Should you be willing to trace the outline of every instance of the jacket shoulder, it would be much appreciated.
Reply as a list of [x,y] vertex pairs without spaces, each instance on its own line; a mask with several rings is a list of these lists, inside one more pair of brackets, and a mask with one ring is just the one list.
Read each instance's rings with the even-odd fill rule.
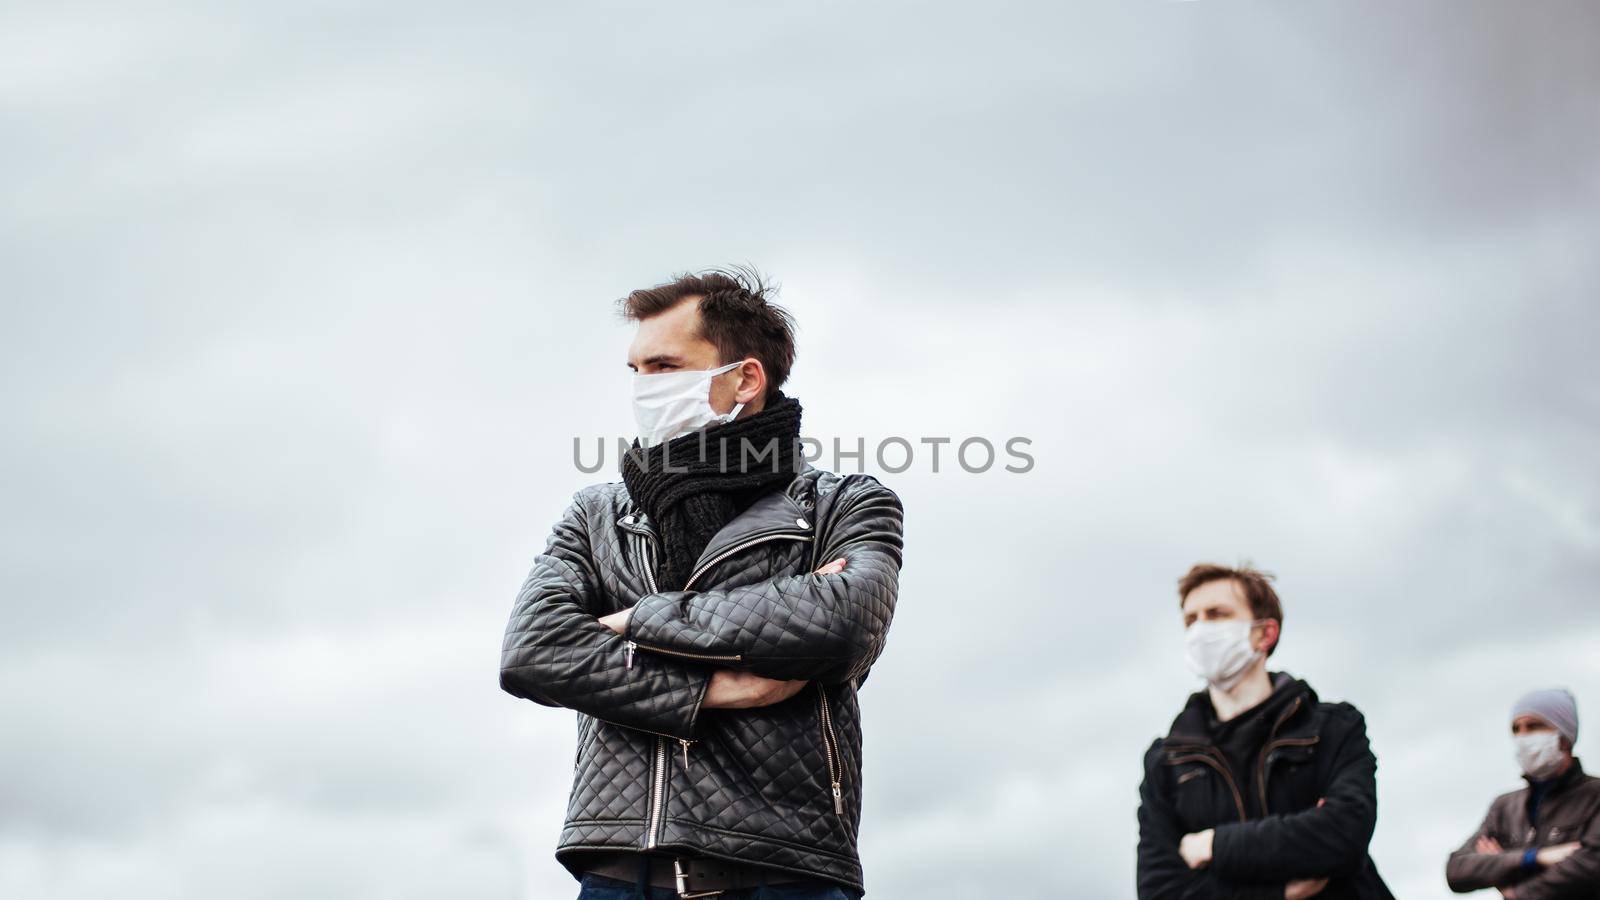
[[1364,714],[1354,705],[1346,701],[1329,702],[1319,700],[1316,707],[1316,715],[1323,727],[1344,730],[1365,729],[1366,724]]
[[1156,737],[1143,754],[1139,791],[1142,806],[1146,795],[1166,797],[1170,795],[1171,789],[1169,781],[1164,772],[1168,767],[1164,765],[1167,752],[1164,738]]
[[819,469],[811,468],[804,471],[796,480],[796,485],[809,484],[809,489],[819,500],[827,496],[838,500],[859,498],[876,495],[900,504],[898,495],[874,476],[863,473],[843,475]]
[[573,493],[572,505],[584,518],[597,523],[618,519],[632,508],[632,502],[623,483],[619,481],[589,485]]
[[1574,787],[1573,792],[1577,794],[1581,794],[1594,799],[1600,799],[1600,776],[1585,773]]
[[1369,741],[1365,717],[1361,711],[1351,703],[1318,701],[1305,725],[1298,729],[1302,734],[1316,734],[1330,752],[1349,746],[1351,741],[1362,742]]
[[1489,827],[1505,827],[1506,823],[1512,820],[1516,811],[1525,808],[1527,793],[1527,789],[1523,788],[1504,792],[1495,797],[1488,806],[1485,816],[1485,825]]

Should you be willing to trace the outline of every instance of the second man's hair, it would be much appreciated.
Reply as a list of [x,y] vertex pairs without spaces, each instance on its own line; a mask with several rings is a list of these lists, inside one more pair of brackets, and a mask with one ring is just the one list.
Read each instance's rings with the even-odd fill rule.
[[[1278,622],[1281,630],[1283,615],[1281,603],[1271,583],[1276,577],[1270,573],[1247,566],[1229,567],[1211,563],[1201,563],[1193,566],[1178,582],[1178,591],[1181,604],[1193,590],[1209,582],[1221,580],[1231,580],[1240,586],[1254,619],[1259,620],[1270,619]],[[1268,656],[1276,650],[1277,642],[1271,647]]]

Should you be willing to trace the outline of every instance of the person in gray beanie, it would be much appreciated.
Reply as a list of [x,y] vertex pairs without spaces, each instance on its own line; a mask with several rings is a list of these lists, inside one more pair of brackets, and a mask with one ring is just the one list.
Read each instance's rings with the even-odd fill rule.
[[1511,730],[1516,758],[1528,787],[1497,797],[1476,833],[1447,860],[1446,875],[1449,886],[1458,894],[1492,887],[1513,900],[1543,900],[1600,896],[1600,778],[1586,775],[1573,752],[1579,732],[1576,700],[1567,689],[1535,690],[1518,699],[1511,709]]

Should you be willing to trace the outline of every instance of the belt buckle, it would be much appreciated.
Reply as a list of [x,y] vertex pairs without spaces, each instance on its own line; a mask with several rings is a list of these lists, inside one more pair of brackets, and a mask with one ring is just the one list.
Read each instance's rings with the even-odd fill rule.
[[692,898],[705,898],[721,896],[726,891],[722,890],[704,891],[691,891],[689,884],[689,874],[682,859],[674,858],[673,864],[675,884],[678,897],[684,900],[692,900]]

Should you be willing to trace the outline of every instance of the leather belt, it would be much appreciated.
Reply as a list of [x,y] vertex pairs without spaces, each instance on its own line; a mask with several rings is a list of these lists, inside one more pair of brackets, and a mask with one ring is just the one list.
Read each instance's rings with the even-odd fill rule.
[[638,883],[642,865],[649,865],[648,882],[652,887],[674,889],[681,899],[715,897],[727,891],[814,880],[771,869],[742,865],[724,860],[705,858],[691,858],[687,859],[640,855],[619,855],[584,866],[584,871],[622,881]]

